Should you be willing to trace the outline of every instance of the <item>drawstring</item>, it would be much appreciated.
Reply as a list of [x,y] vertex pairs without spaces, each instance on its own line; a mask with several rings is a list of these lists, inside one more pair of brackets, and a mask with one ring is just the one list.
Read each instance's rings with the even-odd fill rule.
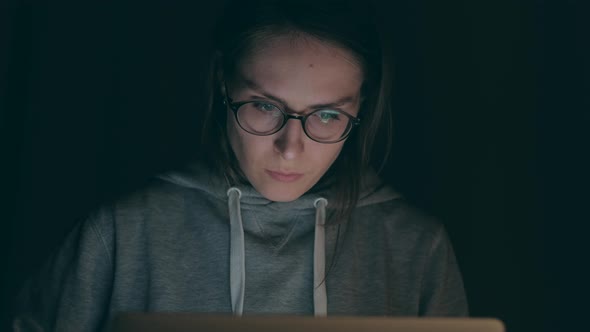
[[244,235],[240,207],[240,198],[242,194],[238,188],[232,187],[226,192],[229,198],[228,203],[230,218],[230,283],[232,310],[235,315],[241,316],[243,312],[245,284],[245,260]]
[[325,198],[319,198],[314,201],[314,206],[316,209],[315,236],[314,247],[314,291],[313,295],[314,301],[314,312],[315,316],[327,316],[327,299],[325,277],[325,209],[328,203]]
[[[228,206],[230,218],[230,285],[232,310],[235,315],[242,316],[244,303],[245,281],[245,258],[244,235],[240,206],[241,191],[235,187],[231,187],[227,192],[228,198]],[[324,198],[319,198],[314,201],[314,206],[316,209],[316,217],[315,226],[313,286],[314,310],[315,316],[327,316],[327,297],[325,280],[325,211],[328,201]]]

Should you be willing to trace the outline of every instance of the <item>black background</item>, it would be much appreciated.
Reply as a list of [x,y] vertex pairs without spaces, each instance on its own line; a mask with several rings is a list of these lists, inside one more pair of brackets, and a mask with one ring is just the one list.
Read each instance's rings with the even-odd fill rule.
[[[579,1],[404,1],[382,2],[380,11],[390,29],[395,58],[395,144],[383,177],[416,205],[440,218],[448,228],[463,273],[472,315],[502,318],[510,331],[567,331],[588,307],[584,296],[582,271],[585,267],[585,224],[590,221],[583,207],[588,205],[583,173],[587,170],[588,77],[587,14]],[[24,277],[40,264],[77,221],[105,200],[141,187],[150,175],[175,167],[203,151],[196,151],[200,112],[205,106],[203,89],[207,67],[208,30],[220,6],[219,2],[201,3],[102,1],[98,4],[70,2],[48,3],[13,0],[0,6],[0,122],[3,135],[2,172],[3,205],[2,226],[4,262],[2,306],[6,307]]]

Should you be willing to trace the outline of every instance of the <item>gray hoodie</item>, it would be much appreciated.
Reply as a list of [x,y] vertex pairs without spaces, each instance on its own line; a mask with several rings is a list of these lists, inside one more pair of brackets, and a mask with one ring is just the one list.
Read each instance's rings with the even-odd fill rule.
[[51,257],[36,276],[27,281],[17,301],[14,323],[15,330],[99,331],[107,329],[110,321],[118,312],[133,311],[197,312],[201,313],[334,315],[449,316],[467,316],[467,305],[462,280],[448,236],[440,223],[408,205],[403,198],[381,182],[372,171],[364,175],[360,199],[349,223],[325,225],[326,188],[318,185],[294,202],[270,202],[249,185],[230,187],[197,162],[185,169],[159,176],[146,188],[99,209],[73,230],[59,250]]

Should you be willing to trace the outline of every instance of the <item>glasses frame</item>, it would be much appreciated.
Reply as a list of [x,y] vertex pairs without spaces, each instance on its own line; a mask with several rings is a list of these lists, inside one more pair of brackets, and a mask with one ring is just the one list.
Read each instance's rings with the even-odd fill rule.
[[[287,123],[291,119],[295,119],[301,121],[303,130],[307,137],[316,142],[324,144],[331,144],[339,142],[347,138],[355,127],[360,124],[360,119],[349,114],[341,110],[336,110],[349,119],[350,123],[346,132],[339,139],[332,141],[321,141],[314,138],[308,133],[305,124],[308,117],[315,113],[321,111],[330,110],[332,109],[318,109],[304,115],[289,114],[281,107],[275,103],[267,100],[260,99],[237,102],[234,102],[228,95],[228,90],[226,85],[225,104],[231,109],[240,128],[249,133],[258,136],[270,136],[280,131]],[[279,128],[268,133],[262,134],[249,131],[243,127],[238,118],[238,112],[240,107],[246,104],[252,103],[259,102],[271,105],[277,108],[283,114],[283,122]]]

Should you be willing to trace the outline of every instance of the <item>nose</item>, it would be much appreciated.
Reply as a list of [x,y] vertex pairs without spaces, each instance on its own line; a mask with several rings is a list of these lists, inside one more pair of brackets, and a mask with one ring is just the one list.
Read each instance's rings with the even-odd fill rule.
[[303,140],[305,137],[301,122],[291,118],[279,132],[278,132],[274,142],[275,151],[281,155],[284,160],[291,160],[296,158],[303,152],[304,148]]

